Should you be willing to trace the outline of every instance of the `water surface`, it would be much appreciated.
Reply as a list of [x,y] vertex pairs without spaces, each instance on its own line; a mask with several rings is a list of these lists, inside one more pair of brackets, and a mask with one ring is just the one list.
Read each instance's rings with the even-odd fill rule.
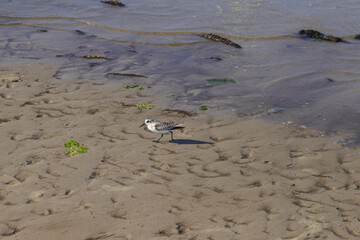
[[[21,60],[44,61],[69,53],[79,56],[94,54],[105,56],[110,60],[87,60],[72,57],[64,58],[63,67],[55,77],[76,81],[87,80],[117,81],[123,85],[124,78],[104,76],[109,72],[123,72],[147,75],[146,84],[150,93],[167,95],[169,101],[168,106],[199,112],[199,106],[206,104],[209,108],[208,113],[238,112],[239,117],[250,116],[312,127],[327,133],[341,132],[359,136],[360,68],[359,41],[351,38],[358,33],[360,5],[354,0],[344,1],[329,0],[325,1],[247,0],[243,1],[225,0],[198,1],[182,0],[167,1],[163,0],[122,1],[127,5],[123,8],[113,7],[94,0],[72,1],[19,0],[15,1],[2,1],[0,13],[0,55],[2,64]],[[296,33],[302,29],[312,29],[348,39],[351,44],[316,41],[299,38]],[[222,35],[241,45],[241,50],[198,37],[203,31]],[[209,84],[205,79],[217,77],[234,79],[237,83]],[[274,108],[280,108],[282,112],[268,113]],[[74,31],[81,30],[85,36]],[[41,28],[48,32],[38,32]]]

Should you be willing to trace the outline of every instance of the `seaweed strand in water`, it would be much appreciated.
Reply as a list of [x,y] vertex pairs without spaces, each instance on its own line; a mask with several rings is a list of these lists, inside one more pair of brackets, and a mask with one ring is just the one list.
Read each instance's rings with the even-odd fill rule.
[[120,76],[135,77],[142,78],[146,78],[148,77],[143,75],[137,74],[130,74],[124,73],[110,72],[111,73],[107,73],[106,76],[112,75],[115,76]]
[[101,1],[102,3],[107,4],[114,6],[123,7],[126,5],[124,4],[123,3],[116,0],[109,0],[107,1]]
[[199,36],[210,40],[213,41],[222,43],[236,48],[241,48],[241,46],[235,43],[228,39],[221,37],[221,36],[210,33],[203,33],[205,34],[200,34]]
[[80,35],[85,35],[86,33],[80,30],[73,30]]
[[341,38],[329,35],[326,35],[320,32],[313,30],[310,29],[306,30],[300,30],[299,33],[301,35],[305,35],[309,38],[319,40],[323,40],[333,42],[341,42],[350,43],[346,41],[345,41]]
[[108,58],[98,55],[83,55],[85,56],[80,56],[80,58],[91,59],[101,59],[110,60]]
[[56,57],[74,57],[78,58],[93,59],[102,59],[109,60],[109,58],[103,56],[97,55],[91,55],[77,56],[71,53],[67,54],[61,55],[56,55]]

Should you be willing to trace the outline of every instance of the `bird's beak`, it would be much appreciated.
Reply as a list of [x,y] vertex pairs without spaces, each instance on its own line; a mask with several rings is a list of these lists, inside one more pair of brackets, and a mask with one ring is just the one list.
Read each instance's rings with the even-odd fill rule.
[[143,124],[139,126],[139,128],[145,125],[145,123],[143,123]]

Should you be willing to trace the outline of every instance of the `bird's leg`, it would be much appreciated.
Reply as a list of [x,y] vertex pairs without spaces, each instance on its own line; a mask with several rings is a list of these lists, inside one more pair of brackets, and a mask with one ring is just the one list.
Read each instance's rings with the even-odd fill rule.
[[162,133],[159,139],[154,142],[157,142],[158,144],[159,140],[163,137],[163,135]]
[[171,136],[172,141],[174,141],[173,134],[172,130],[171,132],[170,130]]

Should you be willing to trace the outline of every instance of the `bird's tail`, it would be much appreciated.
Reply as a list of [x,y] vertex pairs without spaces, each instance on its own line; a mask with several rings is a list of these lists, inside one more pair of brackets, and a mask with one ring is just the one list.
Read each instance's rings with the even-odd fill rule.
[[183,124],[177,124],[171,129],[180,129],[185,128],[185,125]]

